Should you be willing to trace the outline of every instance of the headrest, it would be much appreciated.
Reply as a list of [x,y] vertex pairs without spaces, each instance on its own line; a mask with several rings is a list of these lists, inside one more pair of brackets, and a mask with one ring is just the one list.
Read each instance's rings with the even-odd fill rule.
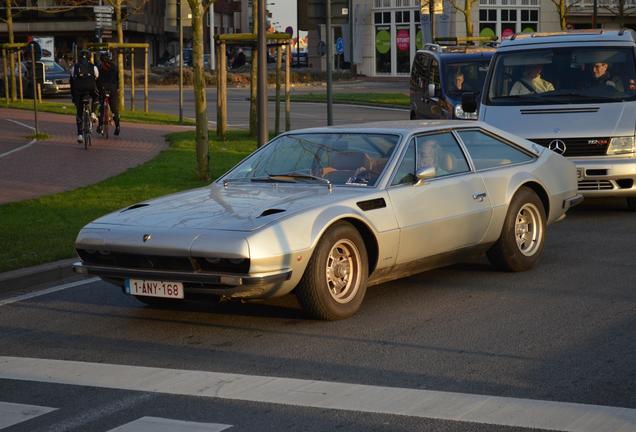
[[369,157],[365,153],[356,151],[344,151],[333,154],[330,162],[330,166],[337,170],[355,170],[359,168],[364,168],[369,170],[371,165]]

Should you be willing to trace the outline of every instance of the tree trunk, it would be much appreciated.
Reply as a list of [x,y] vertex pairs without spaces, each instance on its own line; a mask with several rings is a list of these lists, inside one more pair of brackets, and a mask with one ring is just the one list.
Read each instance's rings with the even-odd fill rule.
[[563,31],[565,31],[567,26],[566,21],[566,6],[565,1],[567,0],[560,0],[559,7],[560,23],[562,32]]
[[465,0],[465,7],[464,12],[466,32],[466,36],[468,37],[472,37],[473,36],[473,32],[472,9],[472,4],[473,0]]
[[[9,73],[11,88],[10,90],[11,94],[11,101],[17,101],[16,80],[16,74],[15,54],[13,50],[9,50]],[[11,0],[6,0],[6,18],[8,35],[9,43],[14,43],[13,23],[12,18]],[[21,74],[21,66],[19,70]]]
[[209,180],[208,126],[207,109],[204,74],[204,48],[203,17],[205,10],[201,0],[188,0],[191,8],[192,16],[193,89],[194,87],[196,131],[195,137],[197,165],[197,178],[204,180]]
[[[124,50],[118,48],[117,54],[118,82],[119,80],[117,95],[117,103],[121,113],[125,108],[124,79]],[[116,23],[117,37],[118,43],[124,43],[123,30],[122,13],[121,9],[122,5],[122,0],[113,0],[112,5],[114,6]]]
[[[256,137],[258,131],[257,118],[257,105],[256,101],[257,97],[257,76],[258,72],[257,61],[257,54],[256,41],[254,41],[254,45],[252,47],[251,64],[250,85],[250,136]],[[255,0],[252,1],[252,21],[253,25],[252,32],[255,36],[257,34],[258,26],[258,2]]]

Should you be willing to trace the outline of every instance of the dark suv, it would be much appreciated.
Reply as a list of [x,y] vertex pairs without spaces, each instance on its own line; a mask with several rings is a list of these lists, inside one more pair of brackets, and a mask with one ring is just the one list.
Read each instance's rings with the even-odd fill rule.
[[477,113],[465,113],[461,107],[462,94],[466,92],[481,93],[491,59],[496,49],[490,48],[464,47],[446,47],[435,44],[426,44],[425,49],[417,51],[412,67],[410,85],[410,98],[411,102],[410,119],[477,119]]

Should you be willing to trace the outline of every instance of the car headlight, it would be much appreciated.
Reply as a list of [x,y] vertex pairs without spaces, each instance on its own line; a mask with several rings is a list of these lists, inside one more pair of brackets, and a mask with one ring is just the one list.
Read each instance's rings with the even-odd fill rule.
[[628,136],[626,137],[613,137],[610,142],[607,152],[608,155],[613,155],[635,153],[636,149],[634,136]]
[[477,120],[478,116],[477,112],[471,113],[464,112],[460,104],[457,105],[455,105],[454,112],[455,117],[459,119],[470,120]]

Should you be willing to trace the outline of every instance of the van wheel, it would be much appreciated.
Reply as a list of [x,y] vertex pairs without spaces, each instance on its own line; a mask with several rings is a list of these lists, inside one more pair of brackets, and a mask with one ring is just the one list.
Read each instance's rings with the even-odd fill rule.
[[634,197],[630,197],[626,199],[628,208],[631,211],[636,211],[636,198]]
[[522,187],[514,196],[509,207],[500,238],[487,253],[488,258],[493,265],[503,270],[515,272],[529,270],[538,262],[543,252],[545,240],[546,220],[545,211],[542,203],[536,193],[527,187]]
[[358,231],[350,224],[346,222],[339,222],[331,227],[323,236],[316,247],[303,276],[295,291],[300,304],[308,315],[316,319],[329,320],[336,320],[350,317],[358,311],[366,293],[368,273],[368,259],[364,242]]

